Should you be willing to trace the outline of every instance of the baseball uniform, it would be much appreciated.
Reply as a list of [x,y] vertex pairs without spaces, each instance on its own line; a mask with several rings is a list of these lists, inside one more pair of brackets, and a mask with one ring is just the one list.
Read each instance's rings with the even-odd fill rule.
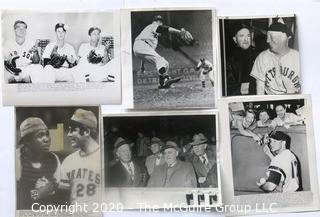
[[268,49],[259,54],[255,61],[250,75],[257,80],[264,82],[265,86],[264,90],[266,94],[290,94],[299,93],[301,88],[300,83],[300,73],[299,56],[299,52],[290,48],[288,53],[280,57],[275,54]]
[[200,79],[202,82],[205,81],[205,78],[208,73],[209,77],[209,78],[212,83],[214,82],[214,76],[213,67],[212,63],[211,63],[207,60],[203,60],[205,61],[199,61],[197,67],[197,69],[200,69]]
[[[73,81],[72,71],[74,71],[69,68],[69,65],[67,61],[65,61],[61,68],[56,69],[52,66],[50,65],[46,65],[44,69],[44,74],[46,75],[47,79],[46,83],[53,83],[56,81],[64,81],[62,82],[69,81]],[[68,57],[72,57],[77,58],[74,48],[70,44],[66,43],[65,42],[63,47],[58,47],[57,52],[60,56],[65,55]],[[45,59],[50,59],[51,54],[54,48],[54,47],[58,45],[54,42],[55,43],[49,43],[46,47],[43,53],[42,58]]]
[[169,64],[167,60],[166,60],[158,54],[155,50],[157,47],[158,41],[158,37],[161,36],[161,32],[164,32],[167,28],[163,26],[156,23],[152,23],[144,28],[140,34],[136,37],[133,47],[133,51],[135,55],[136,56],[151,63],[155,65],[157,69],[158,72],[163,66],[167,72],[169,65]]
[[114,60],[111,60],[103,66],[101,63],[94,64],[89,62],[87,58],[90,52],[90,51],[94,50],[96,54],[101,56],[102,57],[103,57],[105,52],[105,48],[106,47],[101,44],[100,44],[96,47],[91,46],[90,43],[85,43],[81,44],[79,49],[78,56],[80,58],[79,63],[76,67],[74,67],[73,73],[74,81],[77,82],[86,82],[87,80],[92,81],[114,81],[115,65]]
[[93,205],[92,203],[96,203],[99,202],[101,189],[101,177],[100,154],[100,149],[95,150],[97,151],[91,153],[88,155],[83,155],[81,151],[79,150],[73,153],[66,157],[61,166],[61,181],[59,187],[63,189],[71,189],[70,202],[72,204],[78,203],[79,204],[87,204],[89,207]]
[[7,71],[6,70],[5,76],[6,80],[7,80],[12,77],[17,81],[27,81],[31,79],[32,82],[34,82],[32,80],[37,79],[33,77],[35,73],[32,72],[37,71],[43,72],[43,67],[39,64],[32,64],[32,53],[30,52],[32,48],[35,44],[35,42],[30,40],[26,40],[22,45],[18,44],[15,40],[13,41],[9,41],[5,43],[4,44],[4,60],[7,60],[15,56],[19,56],[19,57],[16,61],[16,67],[21,69],[21,73],[17,76],[13,75]]
[[275,192],[294,192],[298,190],[299,188],[299,179],[300,173],[298,165],[298,161],[296,157],[290,150],[286,149],[285,149],[273,158],[268,168],[267,173],[268,177],[271,171],[277,173],[281,175],[280,183],[278,185],[275,190]]

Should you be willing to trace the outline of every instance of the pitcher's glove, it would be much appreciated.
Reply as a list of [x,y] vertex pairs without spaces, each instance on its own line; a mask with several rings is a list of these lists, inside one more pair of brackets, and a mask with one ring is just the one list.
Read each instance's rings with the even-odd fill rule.
[[102,62],[103,57],[101,55],[97,55],[94,50],[91,50],[89,53],[89,55],[87,57],[88,62],[93,64],[97,64]]
[[194,40],[194,39],[190,32],[186,30],[183,28],[180,30],[180,38],[187,44],[191,44]]
[[50,64],[55,68],[60,68],[65,62],[67,58],[67,56],[66,55],[62,55],[58,54],[57,50],[58,48],[58,46],[55,46],[52,51],[51,55],[50,56]]
[[4,65],[7,71],[15,76],[17,76],[21,73],[21,69],[19,67],[18,69],[16,65],[16,61],[19,57],[20,59],[20,56],[15,56],[9,60],[5,60],[4,63]]

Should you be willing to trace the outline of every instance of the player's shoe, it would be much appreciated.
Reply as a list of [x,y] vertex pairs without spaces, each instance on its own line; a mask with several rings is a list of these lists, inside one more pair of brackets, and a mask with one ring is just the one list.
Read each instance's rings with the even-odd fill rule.
[[161,89],[166,89],[170,88],[173,83],[176,83],[180,81],[181,79],[181,77],[179,77],[175,78],[169,77],[164,80],[164,84],[163,85],[159,85],[158,88]]

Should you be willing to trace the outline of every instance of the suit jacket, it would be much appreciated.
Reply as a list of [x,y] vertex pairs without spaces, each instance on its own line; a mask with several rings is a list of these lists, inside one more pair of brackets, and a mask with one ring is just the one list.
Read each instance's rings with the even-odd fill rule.
[[216,157],[215,152],[207,148],[206,153],[208,160],[208,164],[207,166],[203,164],[199,157],[193,154],[191,158],[191,162],[196,173],[198,179],[201,177],[206,177],[206,181],[203,183],[199,183],[199,187],[217,187],[217,170]]
[[125,167],[124,167],[120,161],[119,161],[112,166],[111,166],[109,175],[110,179],[110,183],[109,187],[145,187],[147,182],[148,176],[145,166],[141,163],[137,161],[133,160],[134,170],[134,179],[132,180],[129,173]]
[[[194,170],[192,166],[189,162],[183,162],[179,160],[177,160],[176,164],[170,169],[172,169],[172,173],[167,177],[168,167],[166,163],[162,165],[158,166],[156,166],[150,178],[148,183],[148,187],[196,187],[197,183],[195,174]],[[167,183],[166,181],[167,178]]]
[[[154,170],[156,161],[156,157],[155,155],[151,155],[147,157],[146,160],[145,164],[149,175],[151,175]],[[162,153],[160,160],[160,162],[158,166],[163,165],[165,163],[164,156]]]

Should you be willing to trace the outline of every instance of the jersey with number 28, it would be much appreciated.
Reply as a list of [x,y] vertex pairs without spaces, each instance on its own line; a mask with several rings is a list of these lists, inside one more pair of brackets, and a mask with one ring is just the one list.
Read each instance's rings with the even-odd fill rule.
[[100,157],[100,153],[99,149],[94,152],[88,155],[82,156],[79,150],[73,153],[66,157],[61,166],[61,184],[66,188],[71,189],[70,204],[79,203],[85,203],[89,205],[93,203],[98,202],[101,189],[101,174]]

